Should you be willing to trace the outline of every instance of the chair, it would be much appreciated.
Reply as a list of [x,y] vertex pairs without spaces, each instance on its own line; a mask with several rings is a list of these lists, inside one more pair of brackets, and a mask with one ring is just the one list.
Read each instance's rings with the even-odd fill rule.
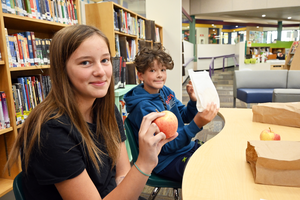
[[[181,188],[181,182],[172,181],[165,178],[160,177],[160,176],[153,173],[152,173],[147,182],[146,185],[150,186],[154,188],[151,194],[148,199],[149,200],[154,200],[162,187],[171,188],[173,188],[173,191],[174,199],[177,200],[179,199],[179,196],[178,189]],[[139,153],[138,146],[136,142],[134,132],[133,134],[132,128],[128,119],[125,119],[125,129],[126,135],[128,139],[131,150],[133,162],[137,161],[138,153]]]
[[15,178],[13,182],[13,190],[15,197],[16,200],[25,200],[25,198],[23,192],[22,177],[22,172],[20,172]]

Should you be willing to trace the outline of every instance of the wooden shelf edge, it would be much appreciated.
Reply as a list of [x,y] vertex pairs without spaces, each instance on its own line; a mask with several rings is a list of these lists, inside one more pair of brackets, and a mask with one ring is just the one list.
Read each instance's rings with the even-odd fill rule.
[[64,27],[69,25],[65,24],[64,24],[50,21],[38,19],[27,17],[16,15],[15,14],[3,13],[3,17],[6,18],[20,20],[26,21],[33,22],[41,24],[53,25],[58,26]]
[[13,130],[13,129],[11,126],[10,128],[2,129],[0,131],[0,135],[4,134]]
[[4,65],[6,63],[2,60],[0,60],[0,65]]
[[130,37],[135,38],[138,36],[136,35],[128,34],[123,32],[117,31],[115,29],[115,34],[117,34]]
[[42,66],[36,66],[24,67],[20,67],[10,68],[11,73],[13,71],[21,71],[30,70],[45,69],[49,69],[50,67],[49,65],[46,65]]
[[12,191],[13,187],[13,180],[9,179],[2,179],[1,177],[0,182],[0,197],[4,196],[6,194],[11,191]]

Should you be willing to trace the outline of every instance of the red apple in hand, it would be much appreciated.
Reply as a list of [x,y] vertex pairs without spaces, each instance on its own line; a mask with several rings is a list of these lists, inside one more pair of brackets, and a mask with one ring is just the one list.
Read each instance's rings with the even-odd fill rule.
[[279,140],[281,139],[279,134],[276,133],[271,130],[271,128],[267,129],[266,129],[261,132],[260,136],[260,140]]
[[161,111],[166,114],[165,115],[161,117],[159,117],[153,121],[158,127],[162,133],[163,132],[166,136],[166,138],[171,138],[169,137],[175,136],[173,135],[177,132],[178,126],[178,122],[177,118],[173,112],[166,110],[165,111]]

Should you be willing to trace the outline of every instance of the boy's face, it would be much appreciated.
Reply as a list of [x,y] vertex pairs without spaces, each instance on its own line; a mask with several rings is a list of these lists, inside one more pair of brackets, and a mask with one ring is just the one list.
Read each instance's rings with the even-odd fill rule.
[[137,73],[140,80],[143,81],[144,85],[144,88],[148,93],[153,94],[158,93],[160,89],[164,86],[167,77],[166,68],[166,67],[162,65],[163,64],[157,62],[157,60],[154,60],[153,65],[154,66],[149,68],[143,73],[139,72]]

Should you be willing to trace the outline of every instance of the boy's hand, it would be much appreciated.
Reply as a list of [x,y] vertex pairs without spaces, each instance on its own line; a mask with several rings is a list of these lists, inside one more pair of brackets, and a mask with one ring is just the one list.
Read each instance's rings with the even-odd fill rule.
[[198,112],[194,118],[194,121],[200,129],[202,127],[214,119],[217,114],[219,110],[219,109],[215,103],[209,103],[206,108],[206,109],[201,112]]
[[197,98],[195,94],[191,80],[190,80],[188,84],[186,85],[186,89],[191,101],[197,101]]

